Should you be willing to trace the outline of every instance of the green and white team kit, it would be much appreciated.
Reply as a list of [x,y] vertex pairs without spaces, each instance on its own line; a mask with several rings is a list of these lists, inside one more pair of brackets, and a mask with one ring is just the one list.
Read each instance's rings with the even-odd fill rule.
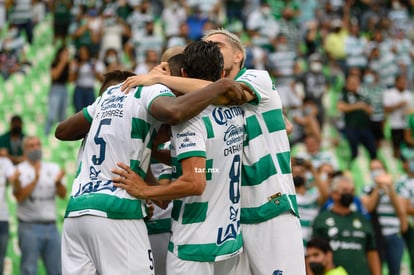
[[246,85],[256,94],[257,100],[244,105],[245,115],[245,135],[243,155],[241,202],[242,206],[241,217],[241,223],[252,224],[262,222],[273,218],[285,212],[291,211],[294,215],[298,215],[297,206],[290,164],[290,146],[287,134],[280,100],[272,100],[272,97],[278,96],[276,88],[272,83],[266,71],[242,69],[235,80]]
[[123,189],[114,187],[112,183],[112,169],[116,167],[118,162],[126,163],[139,175],[144,178],[150,163],[152,140],[161,123],[149,114],[152,102],[159,96],[175,96],[167,87],[158,84],[152,86],[138,87],[135,92],[124,94],[120,89],[120,85],[113,86],[104,92],[94,103],[83,110],[85,116],[92,124],[85,145],[84,150],[72,188],[72,192],[65,215],[67,217],[73,217],[85,215],[93,215],[116,219],[140,219],[146,216],[145,204],[131,196]]
[[243,125],[243,108],[236,106],[228,107],[208,106],[202,113],[186,122],[172,127],[171,151],[173,168],[173,178],[178,178],[182,173],[180,162],[186,158],[197,157],[205,158],[205,166],[194,172],[206,174],[206,186],[204,192],[199,196],[189,196],[174,201],[172,212],[172,234],[169,246],[169,250],[182,260],[210,262],[225,260],[241,252],[242,244],[242,238],[240,228],[240,187],[243,141],[244,132]]

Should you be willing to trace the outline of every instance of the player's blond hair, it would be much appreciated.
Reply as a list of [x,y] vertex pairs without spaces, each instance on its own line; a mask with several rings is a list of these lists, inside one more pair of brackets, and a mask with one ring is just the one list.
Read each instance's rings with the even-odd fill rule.
[[232,33],[227,30],[223,28],[219,28],[217,29],[209,30],[205,32],[203,38],[201,39],[205,40],[209,37],[213,35],[220,34],[225,36],[232,47],[236,49],[241,51],[243,55],[243,57],[240,64],[240,69],[244,67],[245,60],[246,56],[246,51],[244,46],[240,39],[236,34]]

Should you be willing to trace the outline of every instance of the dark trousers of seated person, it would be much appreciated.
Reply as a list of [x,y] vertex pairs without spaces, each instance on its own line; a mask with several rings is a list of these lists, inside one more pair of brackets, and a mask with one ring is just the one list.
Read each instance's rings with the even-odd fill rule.
[[366,148],[369,153],[371,159],[372,159],[376,158],[377,152],[374,135],[373,134],[370,128],[345,128],[345,134],[350,146],[351,152],[351,160],[354,160],[358,155],[358,148],[359,144],[361,144]]

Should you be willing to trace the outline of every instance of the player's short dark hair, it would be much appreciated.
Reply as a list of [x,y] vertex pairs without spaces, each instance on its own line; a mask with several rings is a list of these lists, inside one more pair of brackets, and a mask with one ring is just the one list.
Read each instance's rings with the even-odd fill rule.
[[316,248],[320,250],[324,253],[332,252],[332,249],[330,245],[328,240],[321,238],[313,238],[307,242],[306,247],[309,248],[311,247]]
[[188,77],[207,80],[211,81],[215,81],[221,78],[224,65],[223,57],[217,44],[211,41],[204,41],[200,41],[192,42],[186,47],[183,53],[184,55],[184,59],[183,70],[187,73]]
[[135,74],[129,71],[114,70],[114,71],[109,72],[104,74],[104,80],[99,91],[99,95],[100,95],[109,87],[120,83],[124,81],[129,77],[131,76],[135,76]]
[[181,76],[181,69],[183,68],[184,60],[184,54],[177,54],[168,59],[167,63],[168,63],[171,75],[174,76]]

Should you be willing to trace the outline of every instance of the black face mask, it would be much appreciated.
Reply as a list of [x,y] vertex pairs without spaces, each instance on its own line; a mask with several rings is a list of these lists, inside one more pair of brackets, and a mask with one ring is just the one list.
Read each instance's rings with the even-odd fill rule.
[[340,204],[345,207],[349,207],[351,203],[352,203],[354,199],[354,195],[350,193],[343,193],[345,194],[341,194],[340,200]]
[[324,273],[325,268],[322,263],[316,262],[310,262],[309,264],[310,268],[314,275],[323,275]]
[[293,178],[294,184],[294,186],[297,188],[301,187],[305,185],[305,178],[304,178],[300,176],[296,176]]
[[18,135],[22,133],[22,128],[19,126],[15,126],[11,128],[11,133],[14,135]]

